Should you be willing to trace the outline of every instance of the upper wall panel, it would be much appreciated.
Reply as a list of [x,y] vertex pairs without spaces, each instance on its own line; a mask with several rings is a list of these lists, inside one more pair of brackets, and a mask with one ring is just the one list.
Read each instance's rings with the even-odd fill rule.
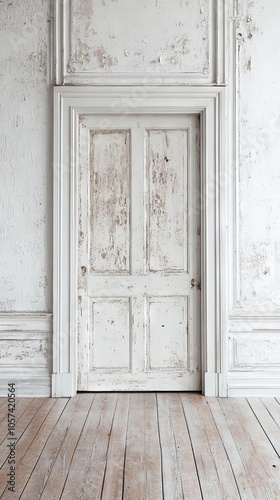
[[130,83],[186,83],[195,84],[224,83],[224,44],[225,2],[221,0],[140,0],[71,0],[57,0],[56,7],[56,83],[61,84]]

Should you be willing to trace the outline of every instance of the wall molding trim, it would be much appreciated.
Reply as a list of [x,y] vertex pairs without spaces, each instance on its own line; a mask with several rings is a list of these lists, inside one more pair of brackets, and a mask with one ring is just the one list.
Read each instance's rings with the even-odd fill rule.
[[232,311],[231,310],[228,316],[229,322],[241,322],[260,323],[264,322],[269,323],[273,322],[274,323],[280,323],[280,312],[274,311],[263,311],[265,312],[255,311],[257,312],[236,309]]
[[259,372],[254,373],[246,372],[235,373],[229,372],[228,375],[228,396],[233,397],[280,397],[280,373],[271,371],[269,373]]
[[0,331],[37,331],[48,332],[52,331],[52,313],[38,312],[12,312],[0,312]]
[[16,397],[50,397],[50,369],[52,353],[52,314],[41,312],[0,312],[0,348],[1,352],[0,365],[0,396],[6,396],[7,392],[8,382],[14,382],[16,385]]
[[54,0],[54,65],[55,83],[58,85],[123,85],[131,84],[140,85],[144,84],[153,85],[171,84],[222,85],[225,81],[226,53],[226,32],[227,28],[226,23],[232,0],[228,2],[224,2],[224,0],[209,0],[209,11],[211,26],[209,32],[210,36],[209,41],[209,54],[210,65],[209,70],[205,72],[148,72],[143,73],[135,72],[118,73],[97,71],[96,72],[88,71],[73,72],[70,62],[71,58],[71,31],[72,3],[67,0]]
[[[202,229],[201,235],[202,257],[202,358],[203,392],[210,396],[220,395],[219,390],[224,384],[208,384],[206,373],[225,373],[223,360],[227,358],[224,339],[221,332],[225,331],[223,311],[226,307],[221,287],[225,280],[224,256],[225,212],[224,204],[226,199],[219,181],[224,172],[224,87],[166,87],[162,86],[144,87],[110,87],[55,87],[54,92],[54,277],[53,375],[74,377],[75,384],[71,388],[71,395],[76,394],[77,334],[77,306],[78,302],[77,265],[78,232],[77,227],[77,178],[78,172],[77,155],[79,115],[87,113],[92,114],[190,114],[199,114],[201,119],[201,149]],[[52,395],[57,393],[56,376],[53,380]]]

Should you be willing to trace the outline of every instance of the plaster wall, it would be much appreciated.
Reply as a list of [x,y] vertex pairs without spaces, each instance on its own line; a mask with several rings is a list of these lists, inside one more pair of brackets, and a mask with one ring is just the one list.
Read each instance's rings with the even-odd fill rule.
[[[226,30],[230,23],[235,23],[238,61],[238,86],[237,90],[238,120],[236,219],[233,259],[229,264],[236,286],[236,296],[232,298],[228,319],[229,377],[230,394],[237,395],[239,387],[259,391],[261,386],[251,380],[254,376],[266,387],[265,378],[279,377],[280,365],[275,356],[280,327],[280,168],[280,101],[279,97],[280,71],[278,62],[280,47],[279,35],[280,9],[277,0],[240,0],[234,10],[232,1],[217,2],[213,0],[141,0],[64,0],[52,5],[46,0],[12,0],[0,4],[1,24],[0,35],[1,113],[0,153],[1,157],[1,212],[0,233],[1,255],[0,292],[0,315],[3,364],[10,359],[8,339],[24,341],[25,352],[36,350],[36,342],[43,346],[47,357],[51,361],[52,263],[52,191],[51,142],[52,120],[51,83],[70,84],[108,83],[114,76],[114,83],[160,83],[213,84],[227,82],[228,73],[219,67],[223,52],[231,57],[223,28],[217,30],[217,20],[221,20],[221,13],[226,16]],[[39,356],[36,370],[46,383],[49,367]],[[53,15],[64,10],[63,22],[56,20],[52,36]],[[52,67],[58,68],[56,80],[52,76]],[[29,346],[27,331],[34,334]],[[28,374],[28,363],[21,360]],[[268,382],[273,392],[275,382]],[[12,349],[20,348],[20,342]]]
[[249,1],[240,1],[237,31],[240,55],[239,75],[240,81],[239,136],[240,145],[239,168],[239,230],[238,234],[240,267],[240,290],[238,290],[240,306],[247,311],[280,311],[280,305],[280,138],[280,98],[279,94],[280,78],[280,68],[278,63],[280,50],[279,30],[280,16],[279,3],[275,0]]

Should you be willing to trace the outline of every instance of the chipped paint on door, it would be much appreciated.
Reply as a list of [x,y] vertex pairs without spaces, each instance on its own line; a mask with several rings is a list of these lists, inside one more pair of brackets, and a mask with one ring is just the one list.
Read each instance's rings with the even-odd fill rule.
[[129,170],[130,138],[129,131],[114,130],[110,131],[91,131],[90,136],[90,260],[91,272],[101,273],[105,272],[110,274],[112,272],[118,273],[129,272],[129,208],[130,204],[129,195],[130,174]]
[[81,117],[79,157],[79,231],[80,239],[79,262],[79,329],[78,333],[79,367],[78,386],[80,390],[200,390],[199,289],[191,286],[191,280],[200,281],[199,267],[200,255],[200,230],[199,211],[193,207],[199,188],[199,118],[195,116],[129,116],[123,117],[111,116],[107,128],[101,130],[102,117],[87,116]]
[[187,130],[148,130],[147,135],[147,148],[149,188],[149,196],[148,200],[150,204],[149,215],[147,226],[149,246],[149,253],[147,257],[150,271],[181,271],[186,270],[187,256],[187,183],[187,174],[185,168],[187,160]]

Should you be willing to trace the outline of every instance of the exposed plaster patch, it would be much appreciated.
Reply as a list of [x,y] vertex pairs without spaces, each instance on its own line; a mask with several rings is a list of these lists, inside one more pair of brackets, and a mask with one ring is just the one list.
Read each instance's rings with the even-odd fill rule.
[[76,16],[80,18],[81,19],[92,19],[92,18],[94,14],[94,2],[91,0],[84,0],[80,2],[79,3],[79,8],[76,13]]
[[111,67],[116,65],[117,63],[117,59],[106,53],[105,49],[103,45],[99,46],[94,52],[94,56],[96,57],[98,62],[98,66],[101,68],[111,68]]
[[85,43],[81,42],[81,41],[79,38],[77,41],[77,50],[74,56],[74,61],[83,65],[84,65],[84,62],[90,63],[91,61],[90,50],[89,46]]

